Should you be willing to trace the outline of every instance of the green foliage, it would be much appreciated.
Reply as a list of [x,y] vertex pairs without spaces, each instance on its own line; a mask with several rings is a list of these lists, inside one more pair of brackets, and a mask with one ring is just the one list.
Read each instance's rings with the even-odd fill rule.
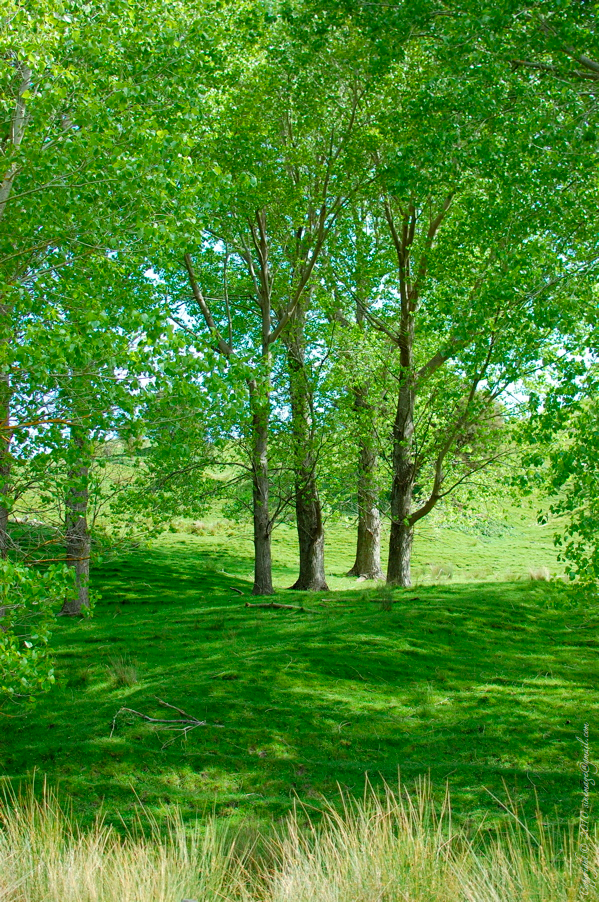
[[549,475],[550,491],[560,493],[551,506],[552,513],[565,518],[566,522],[562,533],[558,534],[556,541],[560,549],[560,559],[566,562],[566,571],[571,579],[577,579],[584,583],[597,584],[599,580],[599,400],[594,397],[580,405],[578,410],[570,411],[565,432],[549,454]]
[[49,643],[57,606],[62,604],[66,592],[71,584],[70,576],[64,567],[52,566],[43,572],[5,559],[1,559],[0,567],[0,704],[10,700],[17,702],[31,702],[36,695],[49,689],[55,681],[53,658]]

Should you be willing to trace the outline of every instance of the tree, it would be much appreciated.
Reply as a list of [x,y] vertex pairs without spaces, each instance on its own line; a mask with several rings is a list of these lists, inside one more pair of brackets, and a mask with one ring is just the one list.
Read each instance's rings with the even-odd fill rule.
[[[583,400],[575,413],[570,405],[562,441],[554,443],[549,455],[548,487],[554,498],[549,511],[553,515],[566,518],[566,526],[556,537],[556,543],[560,549],[560,559],[566,563],[566,572],[571,579],[577,579],[583,584],[596,586],[599,579],[599,449],[599,404],[596,381],[593,379],[592,393]],[[591,388],[591,379],[585,389]]]
[[380,333],[373,329],[365,313],[371,302],[376,300],[388,272],[381,235],[381,223],[368,203],[353,205],[341,222],[329,253],[326,281],[331,300],[328,315],[335,328],[334,361],[332,379],[339,399],[338,404],[345,415],[342,441],[347,452],[348,440],[354,444],[355,474],[355,508],[357,515],[356,558],[348,575],[369,579],[380,579],[383,575],[381,564],[381,525],[380,494],[382,483],[380,460],[382,450],[381,435],[388,429],[387,393],[389,389],[389,345],[380,340]]
[[[377,121],[380,138],[374,157],[380,201],[372,200],[372,216],[385,215],[388,245],[387,263],[395,258],[395,275],[389,267],[376,298],[371,298],[363,314],[395,348],[395,376],[398,386],[393,432],[390,550],[387,579],[408,586],[414,527],[449,491],[496,459],[497,403],[526,373],[541,366],[573,324],[569,283],[578,273],[574,262],[588,227],[582,209],[593,209],[594,193],[587,162],[562,156],[571,141],[570,121],[558,97],[536,106],[536,86],[518,80],[501,59],[479,66],[478,49],[452,57],[425,38],[404,45],[402,62],[386,64],[385,100]],[[491,444],[486,455],[464,447],[476,435],[479,452],[483,433]]]
[[[317,37],[313,33],[308,42],[280,16],[263,33],[262,41],[219,110],[212,140],[206,140],[197,155],[203,171],[217,169],[222,178],[207,211],[202,212],[203,233],[199,241],[206,267],[214,265],[209,252],[220,258],[221,272],[238,279],[245,268],[245,283],[236,307],[223,279],[218,313],[204,291],[199,277],[190,254],[184,258],[197,309],[214,340],[214,346],[225,359],[243,361],[251,368],[246,378],[250,401],[251,463],[254,497],[255,593],[271,593],[270,538],[274,521],[269,509],[268,441],[271,412],[272,356],[279,341],[284,345],[288,372],[300,570],[296,588],[326,588],[324,569],[324,527],[316,480],[317,448],[313,416],[311,362],[307,352],[305,332],[312,301],[318,263],[341,210],[369,177],[360,137],[370,117],[366,96],[370,87],[357,70],[359,55],[352,35],[342,30],[328,35],[325,45],[312,52]],[[196,184],[182,202],[189,211],[199,204]],[[249,298],[255,313],[242,316]]]
[[[89,573],[93,523],[103,500],[98,478],[99,471],[108,465],[107,456],[99,452],[108,437],[118,435],[125,441],[139,430],[139,408],[150,385],[155,359],[154,344],[167,339],[160,299],[155,297],[155,285],[143,273],[143,266],[128,270],[136,261],[128,254],[123,265],[113,253],[75,262],[45,281],[38,279],[30,290],[42,295],[45,307],[43,315],[39,298],[36,305],[37,311],[22,339],[26,348],[42,340],[42,335],[51,330],[52,339],[44,342],[49,365],[43,391],[43,417],[48,423],[38,427],[35,443],[25,448],[30,463],[29,475],[38,455],[41,459],[36,484],[36,490],[54,499],[62,518],[57,534],[64,541],[67,563],[75,572],[74,591],[69,593],[62,610],[62,614],[79,614],[89,607]],[[25,388],[21,379],[19,392]]]
[[[93,442],[108,422],[117,402],[131,408],[118,367],[131,370],[136,353],[139,359],[145,333],[149,333],[147,297],[141,304],[140,292],[121,293],[103,280],[127,265],[139,277],[142,235],[150,231],[167,192],[153,182],[163,156],[163,137],[158,126],[166,110],[177,116],[180,87],[160,76],[180,47],[179,30],[186,26],[184,6],[169,9],[166,23],[159,4],[101,3],[84,7],[64,0],[37,0],[32,4],[12,3],[0,25],[0,130],[3,158],[0,174],[0,415],[2,442],[0,449],[0,554],[9,552],[8,519],[19,491],[17,466],[42,454],[51,444],[55,460],[68,458],[63,495],[68,512],[64,532],[68,558],[79,573],[77,598],[71,600],[77,609],[85,607],[90,535],[86,518]],[[64,302],[62,292],[77,296],[75,307]],[[151,46],[149,24],[158,28],[158,36]],[[89,296],[102,289],[103,305]],[[124,287],[121,273],[115,282]]]

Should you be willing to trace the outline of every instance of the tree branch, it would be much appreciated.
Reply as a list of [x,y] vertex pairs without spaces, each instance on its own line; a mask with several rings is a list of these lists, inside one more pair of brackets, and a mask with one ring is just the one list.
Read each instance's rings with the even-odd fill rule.
[[200,308],[208,327],[216,339],[219,352],[228,359],[233,355],[233,349],[222,337],[215,323],[210,310],[202,294],[196,279],[190,254],[186,253],[184,256],[184,260],[189,276],[190,282],[194,296]]

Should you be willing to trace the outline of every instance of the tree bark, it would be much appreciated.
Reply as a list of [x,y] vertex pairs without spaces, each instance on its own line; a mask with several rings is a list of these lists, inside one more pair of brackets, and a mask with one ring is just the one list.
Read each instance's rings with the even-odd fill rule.
[[320,501],[314,478],[308,478],[302,483],[303,474],[300,473],[296,483],[296,519],[298,535],[299,553],[299,574],[298,578],[291,588],[301,590],[328,591],[325,574],[324,553],[325,538]]
[[74,592],[66,597],[61,613],[67,615],[79,615],[89,608],[89,578],[91,543],[91,536],[88,526],[89,479],[90,461],[89,437],[82,428],[72,427],[71,444],[74,460],[69,472],[69,480],[65,500],[65,541],[67,565],[73,569],[75,580]]
[[391,524],[387,578],[387,582],[409,587],[411,583],[410,566],[413,535],[413,525],[410,519],[415,475],[412,451],[414,427],[414,416],[415,394],[410,375],[407,372],[400,387],[393,434],[393,473],[391,495]]
[[389,549],[389,563],[386,582],[404,587],[411,587],[411,558],[413,539],[413,526],[392,523]]
[[251,465],[252,469],[254,557],[254,583],[252,591],[254,595],[273,595],[272,574],[271,543],[272,524],[270,520],[269,503],[268,431],[269,417],[269,398],[260,398],[259,389],[256,380],[250,380],[249,384],[252,421]]
[[376,481],[377,453],[368,437],[363,437],[360,441],[359,464],[357,493],[358,507],[358,525],[356,555],[355,562],[347,575],[370,579],[379,579],[383,577],[380,559],[381,545],[381,520],[378,505],[378,488]]
[[303,332],[304,316],[300,310],[293,317],[292,327],[286,340],[291,400],[296,520],[299,549],[299,577],[291,588],[301,590],[328,591],[325,573],[324,548],[325,536],[321,505],[316,480],[317,453],[314,444],[312,408],[312,394],[306,369]]

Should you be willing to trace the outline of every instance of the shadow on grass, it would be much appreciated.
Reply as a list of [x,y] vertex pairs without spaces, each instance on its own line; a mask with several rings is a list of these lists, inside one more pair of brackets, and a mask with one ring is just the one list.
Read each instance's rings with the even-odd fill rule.
[[[245,608],[252,587],[245,578],[249,559],[225,548],[206,554],[200,543],[172,540],[97,568],[92,579],[103,595],[92,620],[58,623],[54,637],[59,685],[27,716],[12,720],[0,739],[5,776],[17,783],[37,769],[72,797],[77,815],[88,821],[102,803],[110,821],[130,823],[137,815],[139,799],[155,817],[175,803],[189,816],[214,808],[222,816],[267,822],[284,816],[297,797],[318,808],[321,796],[333,797],[340,787],[359,796],[367,773],[373,784],[396,783],[398,770],[405,784],[429,773],[438,794],[450,783],[455,813],[463,820],[502,813],[489,793],[505,799],[504,783],[526,814],[533,814],[536,796],[546,817],[575,821],[580,807],[581,730],[588,721],[592,740],[599,705],[597,639],[588,614],[552,585],[530,583],[436,586],[392,593],[390,611],[381,608],[381,589],[323,594],[279,593],[286,602],[305,604],[316,613]],[[154,717],[167,717],[156,696],[208,722],[183,738],[159,731],[132,715],[114,716],[123,705]],[[118,657],[132,663],[138,681],[123,686],[110,679],[106,666]]]

